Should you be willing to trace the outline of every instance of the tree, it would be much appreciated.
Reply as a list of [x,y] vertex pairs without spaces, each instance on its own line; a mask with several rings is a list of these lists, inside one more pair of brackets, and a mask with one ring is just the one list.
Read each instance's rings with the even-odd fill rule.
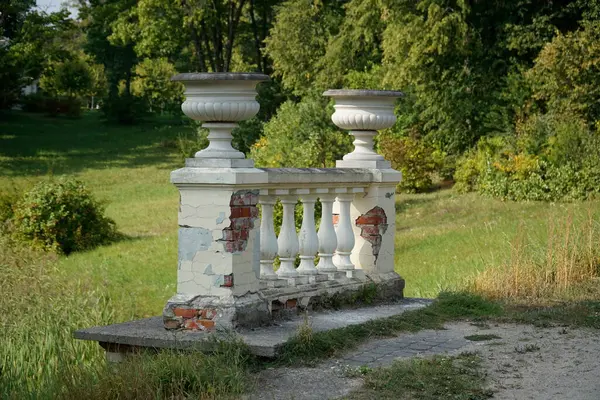
[[132,83],[132,90],[134,95],[144,98],[150,107],[150,111],[171,112],[180,112],[180,108],[183,97],[183,86],[178,82],[173,82],[169,79],[176,73],[175,67],[164,58],[157,59],[145,59],[136,66],[136,76]]
[[47,92],[54,95],[71,97],[72,98],[84,96],[92,90],[93,81],[91,69],[82,58],[74,58],[60,62],[52,63],[42,76],[40,80],[40,86]]
[[255,143],[251,152],[253,158],[258,166],[267,167],[316,167],[320,168],[333,167],[336,161],[352,150],[352,140],[350,136],[335,129],[329,118],[333,112],[333,106],[327,104],[325,99],[313,96],[307,96],[299,103],[288,101],[281,106],[276,115],[264,127],[264,136]]
[[7,1],[0,4],[0,28],[4,36],[0,36],[0,108],[8,108],[16,101],[20,94],[21,87],[33,81],[39,77],[49,63],[62,59],[66,53],[64,44],[73,32],[75,26],[65,10],[49,14],[32,10],[32,2],[26,1]]
[[342,10],[337,2],[331,2],[307,0],[290,0],[279,6],[270,36],[266,40],[266,52],[272,58],[274,67],[274,75],[281,78],[283,85],[291,90],[296,95],[303,95],[311,91],[321,89],[313,86],[323,67],[321,61],[325,55],[329,38],[337,32],[337,28],[342,21]]
[[[140,0],[135,8],[130,9],[115,21],[111,41],[115,44],[124,44],[133,43],[138,56],[148,58],[166,58],[171,62],[186,68],[203,72],[211,71],[216,72],[230,71],[233,65],[234,54],[237,45],[236,40],[242,32],[251,30],[256,54],[252,58],[256,63],[256,68],[263,71],[267,69],[267,62],[262,53],[262,46],[260,42],[266,34],[271,18],[269,10],[273,0],[252,1],[244,0],[186,0],[166,2],[161,0]],[[250,22],[243,18],[245,11],[248,15]]]
[[112,24],[119,16],[127,12],[136,5],[136,0],[120,0],[107,2],[102,0],[80,0],[79,7],[79,16],[82,21],[82,28],[86,36],[84,50],[93,57],[94,61],[104,67],[107,84],[107,96],[103,103],[102,110],[107,118],[122,123],[131,123],[141,118],[145,111],[145,107],[142,100],[132,95],[131,84],[134,77],[134,67],[138,62],[133,43],[113,44],[109,39],[113,32]]

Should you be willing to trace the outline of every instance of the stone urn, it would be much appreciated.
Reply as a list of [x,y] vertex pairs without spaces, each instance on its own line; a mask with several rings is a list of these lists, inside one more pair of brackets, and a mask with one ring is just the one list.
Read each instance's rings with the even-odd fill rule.
[[246,167],[254,165],[252,160],[245,160],[245,155],[231,146],[232,130],[238,126],[238,122],[252,118],[258,113],[260,106],[256,98],[257,93],[256,88],[258,83],[270,80],[267,75],[252,73],[182,73],[172,77],[172,81],[181,82],[185,88],[185,100],[181,107],[184,114],[192,119],[204,122],[202,126],[209,129],[209,145],[204,149],[195,153],[195,158],[186,160],[186,166],[207,167]]
[[324,91],[323,95],[334,99],[335,103],[334,107],[335,111],[331,119],[337,127],[346,130],[355,137],[354,144],[354,151],[344,156],[342,160],[337,161],[336,167],[345,168],[390,168],[391,164],[374,151],[374,140],[378,130],[386,129],[393,126],[396,121],[394,110],[395,100],[402,96],[402,92],[396,91],[362,90],[352,90],[341,89]]

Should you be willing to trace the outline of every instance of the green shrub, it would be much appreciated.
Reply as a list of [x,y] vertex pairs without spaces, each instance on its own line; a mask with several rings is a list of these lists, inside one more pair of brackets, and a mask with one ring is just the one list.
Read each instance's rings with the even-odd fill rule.
[[411,137],[398,137],[386,134],[380,136],[378,143],[380,151],[384,157],[392,163],[392,168],[402,171],[402,181],[400,182],[399,189],[407,192],[421,192],[430,188],[432,184],[432,176],[441,169],[444,164],[445,154],[438,151],[433,147],[424,141]]
[[81,99],[74,97],[60,97],[50,96],[40,93],[36,93],[23,96],[20,101],[23,111],[37,113],[45,113],[51,116],[65,115],[71,117],[80,117],[82,113],[82,109],[83,105]]
[[80,181],[62,178],[56,181],[39,183],[20,200],[14,207],[14,213],[15,233],[19,239],[32,243],[36,246],[61,253],[68,254],[74,251],[89,249],[114,239],[116,235],[115,222],[104,216],[102,207]]

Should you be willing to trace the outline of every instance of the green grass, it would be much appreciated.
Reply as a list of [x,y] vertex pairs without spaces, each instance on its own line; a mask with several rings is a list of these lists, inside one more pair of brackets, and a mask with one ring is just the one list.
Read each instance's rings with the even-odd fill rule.
[[586,219],[590,210],[597,225],[600,220],[600,201],[570,203],[512,202],[483,197],[474,193],[464,195],[456,194],[451,189],[438,192],[414,195],[399,195],[397,199],[395,262],[397,271],[406,281],[405,295],[419,297],[435,297],[440,291],[463,289],[467,283],[476,273],[489,267],[505,264],[511,255],[511,244],[518,234],[524,234],[533,243],[539,243],[543,253],[550,224],[564,220],[567,215],[572,214],[575,226]]
[[485,375],[480,369],[481,360],[478,356],[471,354],[462,354],[455,357],[446,357],[438,356],[431,358],[396,361],[393,365],[387,368],[379,368],[366,373],[364,386],[344,399],[351,400],[384,399],[395,400],[410,399],[433,400],[445,399],[468,400],[479,400],[491,398],[494,394],[489,390],[485,389]]
[[419,310],[409,311],[399,315],[383,319],[374,320],[366,323],[328,331],[324,332],[312,333],[309,327],[302,327],[296,337],[286,343],[279,354],[277,362],[286,365],[311,364],[323,358],[335,356],[352,349],[369,339],[395,336],[403,332],[414,332],[424,329],[442,329],[445,322],[460,319],[487,319],[503,315],[503,307],[499,304],[488,301],[479,296],[463,292],[441,293],[434,303],[428,307]]
[[500,339],[501,337],[497,335],[493,334],[476,334],[472,335],[464,336],[466,337],[464,338],[470,341],[486,341],[496,339]]

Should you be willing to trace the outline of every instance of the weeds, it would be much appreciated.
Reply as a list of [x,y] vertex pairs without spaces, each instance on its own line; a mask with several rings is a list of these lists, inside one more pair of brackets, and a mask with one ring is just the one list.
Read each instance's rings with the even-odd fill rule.
[[515,347],[515,352],[521,354],[522,354],[530,352],[535,352],[540,350],[540,347],[536,344],[527,344],[525,345],[519,345]]
[[442,293],[434,303],[426,308],[406,312],[400,315],[388,318],[370,321],[364,324],[350,326],[325,332],[311,333],[310,340],[307,340],[308,334],[297,335],[285,344],[279,355],[278,362],[283,364],[312,363],[317,359],[329,357],[354,348],[361,343],[372,338],[394,336],[401,332],[414,332],[423,329],[441,329],[444,323],[452,320],[466,318],[486,318],[502,315],[502,308],[499,304],[488,301],[480,296],[462,292],[457,293]]
[[375,399],[420,399],[427,400],[450,399],[479,400],[491,398],[494,394],[489,390],[484,389],[485,377],[480,370],[481,359],[477,355],[469,354],[462,354],[455,357],[442,357],[438,356],[428,359],[417,359],[397,361],[389,368],[380,368],[367,373],[365,377],[365,386],[349,396],[349,400]]
[[248,363],[252,358],[246,345],[239,341],[230,341],[226,342],[218,342],[214,353],[207,354],[200,352],[185,353],[174,351],[164,351],[157,354],[141,354],[130,356],[124,363],[112,365],[103,364],[85,374],[75,383],[67,386],[61,396],[66,399],[78,399],[99,400],[116,398],[123,399],[183,399],[187,398],[218,399],[233,397],[249,390],[251,384],[248,369]]
[[499,267],[491,266],[476,276],[472,283],[472,290],[494,299],[533,300],[541,302],[556,299],[582,296],[576,289],[600,277],[599,271],[600,251],[597,244],[600,239],[592,211],[590,208],[584,221],[577,221],[571,212],[556,224],[551,220],[548,225],[548,233],[545,242],[528,237],[522,226],[512,244],[510,260]]
[[463,337],[467,340],[472,341],[486,341],[496,339],[501,339],[501,337],[497,335],[493,334],[474,334],[476,335],[471,335]]

